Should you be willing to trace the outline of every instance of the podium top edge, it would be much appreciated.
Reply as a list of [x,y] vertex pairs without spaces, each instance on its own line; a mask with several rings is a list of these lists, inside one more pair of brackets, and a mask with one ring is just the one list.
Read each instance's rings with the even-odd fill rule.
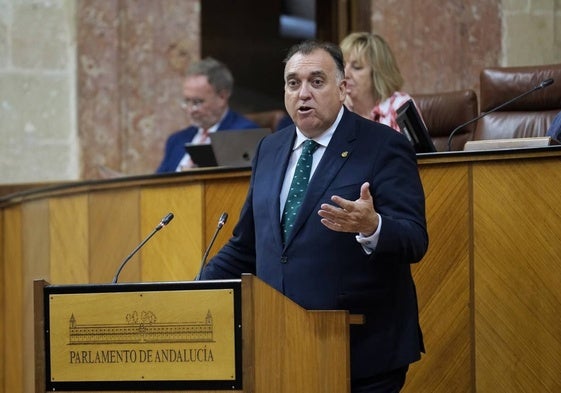
[[104,283],[78,284],[51,284],[45,286],[45,290],[50,293],[79,293],[112,292],[156,291],[175,290],[191,290],[214,289],[224,289],[239,288],[241,284],[242,279],[229,279],[227,280],[212,280],[190,281],[173,281],[149,282]]

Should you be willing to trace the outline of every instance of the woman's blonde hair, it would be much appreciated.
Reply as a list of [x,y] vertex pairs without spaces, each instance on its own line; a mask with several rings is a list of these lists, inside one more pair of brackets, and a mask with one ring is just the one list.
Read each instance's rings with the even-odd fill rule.
[[371,66],[372,92],[375,102],[380,102],[391,96],[394,92],[398,91],[402,88],[404,81],[392,51],[386,41],[379,34],[364,32],[356,32],[348,35],[341,41],[340,46],[346,58],[352,53],[356,54],[357,58],[361,59]]

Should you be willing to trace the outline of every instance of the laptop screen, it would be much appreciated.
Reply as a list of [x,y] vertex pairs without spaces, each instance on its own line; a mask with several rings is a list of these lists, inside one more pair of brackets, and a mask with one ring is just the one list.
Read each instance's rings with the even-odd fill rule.
[[230,130],[224,130],[216,132],[210,134],[211,143],[202,145],[187,143],[185,149],[195,164],[199,167],[219,166],[236,167],[246,167],[250,166],[255,154],[256,148],[260,140],[271,133],[271,130],[267,128],[260,128],[258,129]]

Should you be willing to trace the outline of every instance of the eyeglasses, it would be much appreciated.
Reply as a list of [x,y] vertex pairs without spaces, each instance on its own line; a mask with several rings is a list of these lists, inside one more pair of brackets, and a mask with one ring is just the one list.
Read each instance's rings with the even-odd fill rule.
[[181,108],[185,110],[192,109],[196,107],[199,107],[204,104],[205,100],[201,99],[192,99],[184,98],[180,103]]

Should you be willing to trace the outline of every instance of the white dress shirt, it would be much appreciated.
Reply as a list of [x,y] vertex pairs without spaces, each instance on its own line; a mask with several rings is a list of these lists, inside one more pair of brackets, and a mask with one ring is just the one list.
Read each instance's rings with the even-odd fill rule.
[[[279,220],[281,220],[284,207],[298,160],[302,152],[302,145],[308,139],[296,126],[296,137],[285,175],[280,195],[280,205]],[[319,146],[313,155],[313,159],[310,177],[311,180],[320,161],[343,115],[344,110],[342,107],[335,121],[324,133],[313,139]],[[357,242],[361,244],[365,252],[369,254],[373,252],[376,247],[379,237],[380,231],[382,224],[382,218],[378,213],[379,223],[377,230],[370,236],[366,237],[361,234],[356,235]]]

